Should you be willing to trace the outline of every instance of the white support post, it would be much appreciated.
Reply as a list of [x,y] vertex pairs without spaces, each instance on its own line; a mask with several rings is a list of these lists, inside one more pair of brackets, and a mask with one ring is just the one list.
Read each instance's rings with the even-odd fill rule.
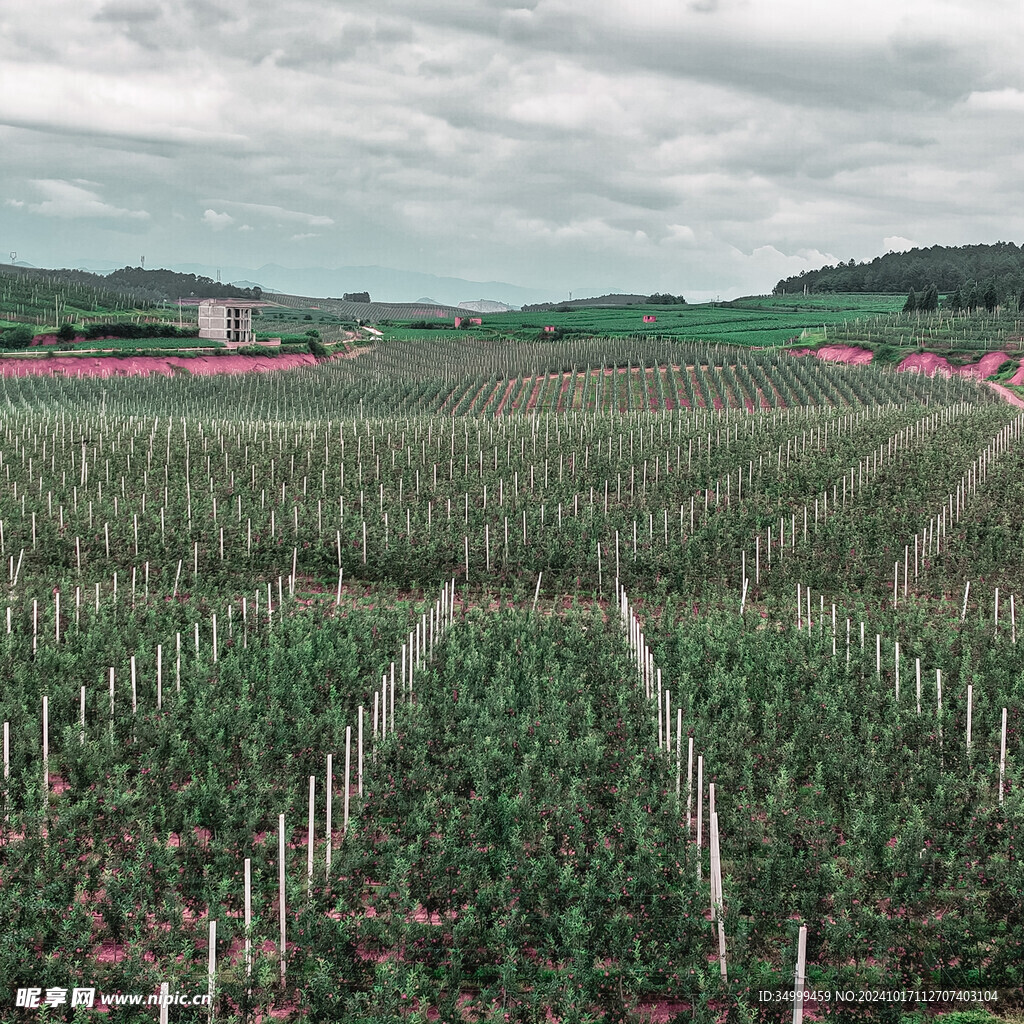
[[216,972],[216,946],[217,924],[216,920],[210,920],[209,925],[208,952],[208,994],[210,1010],[210,1018],[212,1021],[214,1014],[214,1003]]
[[280,982],[282,989],[285,985],[286,969],[286,896],[285,873],[285,815],[281,812],[279,819],[278,851],[279,855],[278,887],[279,891],[279,924]]
[[895,666],[895,698],[898,703],[900,694],[900,645],[898,641],[895,644],[894,662]]
[[688,839],[692,834],[692,807],[693,785],[694,751],[693,738],[691,735],[688,739],[688,763],[687,776],[688,780],[687,791],[687,833]]
[[5,822],[9,820],[9,787],[10,765],[10,721],[4,721],[3,726],[3,760],[4,794]]
[[363,796],[363,731],[364,709],[361,704],[358,709],[357,761],[357,791],[360,798]]
[[703,830],[703,755],[699,755],[697,770],[697,832],[696,836],[697,848],[697,876],[699,882],[702,877],[702,852]]
[[252,970],[252,920],[251,897],[251,858],[246,858],[244,862],[244,955],[247,979],[251,978]]
[[44,807],[48,801],[49,791],[49,773],[48,764],[49,758],[48,723],[48,695],[42,695],[42,762]]
[[806,925],[802,925],[799,930],[797,958],[795,972],[793,1018],[793,1024],[803,1024],[803,1009],[806,963],[806,947],[807,929]]
[[345,766],[344,797],[344,807],[343,836],[347,836],[347,832],[349,824],[350,808],[350,784],[351,762],[351,734],[352,730],[351,726],[346,726],[346,755]]
[[711,815],[712,871],[714,882],[715,899],[717,906],[713,919],[717,918],[720,970],[722,981],[727,984],[728,979],[725,934],[723,916],[723,904],[718,813],[714,811]]
[[966,732],[966,748],[968,755],[970,755],[972,743],[972,722],[973,700],[973,684],[968,684],[967,689],[967,709]]
[[1004,707],[1002,711],[999,771],[999,803],[1003,804],[1006,752],[1007,716],[1007,709]]
[[315,775],[310,775],[309,780],[308,812],[307,847],[307,896],[311,895],[313,875],[313,863],[315,843],[314,823],[315,807]]
[[325,877],[329,879],[332,859],[333,845],[332,827],[333,823],[333,755],[328,753],[326,757],[325,822],[326,851],[325,864]]

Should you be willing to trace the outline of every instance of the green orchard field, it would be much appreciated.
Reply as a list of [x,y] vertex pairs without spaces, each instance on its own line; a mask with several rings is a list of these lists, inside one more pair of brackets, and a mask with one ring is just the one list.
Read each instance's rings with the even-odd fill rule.
[[17,1007],[18,991],[94,988],[115,1021],[157,1021],[159,1007],[113,1006],[114,993],[210,994],[209,1006],[169,1006],[169,1020],[274,1021],[790,1021],[799,970],[809,1018],[901,1022],[952,1010],[1005,1015],[1020,1009],[1024,939],[1020,766],[1024,662],[1016,621],[1024,574],[1016,549],[1024,522],[1024,420],[980,381],[809,361],[722,344],[635,338],[515,342],[460,337],[381,342],[357,357],[292,370],[212,378],[0,378],[0,558],[7,588],[0,635],[5,761],[0,847],[0,1001],[8,1020],[99,1020],[99,1007]]
[[[757,347],[772,347],[789,343],[806,329],[887,315],[903,307],[904,297],[865,295],[830,295],[803,297],[787,296],[746,298],[723,303],[673,306],[647,305],[607,308],[587,308],[561,312],[517,312],[481,315],[482,325],[468,329],[481,336],[504,336],[522,339],[536,337],[546,325],[582,337],[641,337],[718,342]],[[387,337],[404,340],[426,340],[436,332],[418,330],[396,323],[383,328]],[[657,317],[656,322],[644,323],[644,315]],[[467,317],[479,315],[467,312]]]

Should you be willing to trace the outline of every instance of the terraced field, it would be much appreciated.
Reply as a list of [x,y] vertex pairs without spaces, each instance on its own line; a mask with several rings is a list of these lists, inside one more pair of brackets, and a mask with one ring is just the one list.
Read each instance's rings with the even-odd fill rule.
[[360,357],[270,373],[215,378],[0,378],[0,562],[7,577],[6,632],[0,630],[0,715],[6,735],[0,851],[0,1004],[11,1019],[87,1019],[53,994],[88,987],[118,1021],[157,1021],[160,1007],[115,1005],[118,994],[168,992],[210,1003],[168,1006],[168,1019],[248,1020],[792,1021],[796,977],[810,1018],[903,1022],[930,990],[933,1010],[1019,1007],[1024,940],[1020,903],[1022,660],[1015,617],[1024,571],[1012,553],[1024,524],[1022,418],[980,382],[678,342],[586,340],[514,345],[461,338],[428,345],[382,341]]

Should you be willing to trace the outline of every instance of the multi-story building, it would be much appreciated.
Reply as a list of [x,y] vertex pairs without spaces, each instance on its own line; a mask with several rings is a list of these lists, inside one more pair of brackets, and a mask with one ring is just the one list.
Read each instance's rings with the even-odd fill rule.
[[208,299],[200,301],[198,311],[199,337],[220,341],[233,345],[251,345],[254,340],[252,325],[252,308],[262,303],[239,300]]

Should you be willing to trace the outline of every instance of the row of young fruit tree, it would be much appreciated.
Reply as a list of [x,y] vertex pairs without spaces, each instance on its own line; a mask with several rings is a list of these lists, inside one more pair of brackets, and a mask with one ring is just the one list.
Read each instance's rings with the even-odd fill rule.
[[[362,416],[349,394],[303,373],[183,392],[179,380],[4,382],[0,449],[0,549],[8,584],[0,635],[4,821],[0,835],[0,1003],[13,1007],[18,989],[94,984],[98,991],[212,991],[216,1018],[403,1019],[416,1015],[615,1020],[654,1004],[671,1019],[775,1019],[758,992],[791,989],[800,948],[809,990],[954,988],[1010,991],[1018,985],[1024,932],[1017,911],[1021,665],[1015,631],[1020,568],[1005,546],[1020,530],[1019,419],[981,393],[936,382],[936,400],[762,409],[583,412],[531,417]],[[885,1008],[821,1005],[819,1013],[884,1020]]]

